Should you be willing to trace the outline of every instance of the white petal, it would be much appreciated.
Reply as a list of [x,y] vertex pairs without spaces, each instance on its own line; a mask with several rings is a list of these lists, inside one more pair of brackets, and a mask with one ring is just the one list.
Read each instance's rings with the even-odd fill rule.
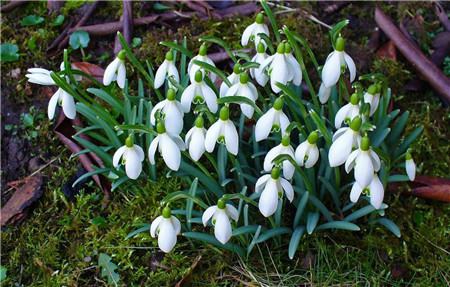
[[344,127],[339,129],[333,134],[332,142],[333,141],[334,142],[335,141],[346,132],[349,128],[350,127]]
[[167,77],[173,77],[173,78],[178,84],[180,81],[180,79],[178,71],[174,63],[173,62],[169,62],[167,68],[168,68],[167,73]]
[[325,64],[322,71],[322,81],[327,88],[330,88],[338,82],[341,72],[340,52],[334,51],[329,57],[325,63]]
[[154,88],[157,89],[161,87],[164,83],[166,76],[168,68],[168,64],[167,60],[164,60],[160,67],[157,69],[154,80]]
[[341,136],[334,141],[331,146],[328,154],[329,162],[331,167],[336,167],[344,164],[350,154],[352,150],[352,146],[354,138],[353,137],[353,130],[349,129]]
[[384,195],[384,190],[383,186],[381,182],[376,174],[374,174],[372,182],[370,184],[370,201],[371,205],[377,209],[381,207],[383,201]]
[[362,188],[359,186],[357,182],[354,182],[354,183],[351,190],[350,197],[351,202],[356,203],[358,200],[362,192]]
[[372,116],[374,114],[378,107],[380,96],[381,95],[377,94],[373,96],[372,104],[370,106],[370,116]]
[[257,193],[264,189],[267,182],[271,177],[271,175],[270,174],[266,174],[262,176],[261,176],[257,181],[255,185],[255,193]]
[[290,66],[290,70],[293,74],[293,84],[297,86],[299,86],[301,83],[302,79],[302,75],[301,68],[298,62],[292,54],[290,54],[285,56]]
[[60,87],[51,98],[48,104],[48,116],[50,120],[54,118],[54,116],[57,104],[58,104],[59,98],[62,92],[62,90]]
[[412,160],[414,159],[410,159],[405,161],[405,166],[407,174],[410,180],[410,181],[414,181],[416,173],[416,166],[414,161]]
[[226,204],[226,211],[227,215],[235,221],[238,221],[239,215],[238,211],[234,206],[230,204]]
[[316,145],[310,145],[308,156],[308,158],[305,163],[305,166],[306,168],[310,168],[314,166],[317,161],[319,157],[319,151]]
[[125,169],[127,176],[131,179],[137,179],[139,176],[142,170],[142,164],[138,154],[134,149],[129,149],[126,154],[125,163]]
[[295,157],[296,161],[299,166],[304,166],[306,153],[308,149],[309,145],[310,144],[306,141],[305,141],[299,145],[296,149],[295,153]]
[[159,226],[158,243],[159,248],[164,252],[167,253],[171,251],[174,247],[176,243],[177,239],[175,230],[170,220],[166,219],[163,219]]
[[349,103],[338,109],[340,110],[336,113],[335,120],[335,125],[336,129],[339,129],[344,121],[346,117],[348,117],[349,112],[353,104]]
[[236,129],[232,121],[228,120],[225,124],[224,131],[225,142],[227,149],[231,154],[236,155],[237,155],[239,147],[239,137]]
[[126,146],[122,146],[114,153],[113,158],[113,166],[118,168],[120,160],[122,156],[126,150],[127,148]]
[[290,182],[283,178],[280,178],[280,182],[286,195],[287,199],[291,202],[293,201],[294,195],[294,191],[292,186]]
[[360,153],[360,149],[357,149],[352,152],[351,153],[347,159],[345,163],[345,171],[348,173],[352,170],[355,165],[355,161],[358,156]]
[[212,125],[208,130],[206,134],[205,141],[205,148],[210,154],[214,149],[215,145],[220,134],[222,129],[223,121],[219,120]]
[[192,160],[197,161],[199,160],[205,151],[205,136],[201,129],[197,128],[196,129],[192,134],[189,147],[189,153],[192,159]]
[[273,55],[268,57],[261,63],[260,62],[259,70],[260,68],[263,72],[263,70],[267,68],[266,67],[272,63],[275,58],[275,55]]
[[179,168],[181,160],[181,153],[179,148],[175,142],[166,134],[162,134],[160,140],[159,149],[166,165],[172,170],[177,171]]
[[188,113],[190,110],[193,99],[195,95],[196,87],[196,83],[189,85],[183,92],[181,96],[181,104],[185,113]]
[[125,65],[123,61],[120,61],[119,66],[118,64],[117,78],[116,80],[119,87],[122,89],[124,88],[126,79],[126,69]]
[[148,153],[149,161],[153,166],[155,163],[155,154],[161,137],[159,135],[153,139],[149,147]]
[[202,216],[202,222],[204,226],[207,226],[207,224],[210,219],[214,214],[217,208],[217,206],[215,205],[207,208],[204,212]]
[[170,220],[172,224],[176,234],[178,235],[181,231],[181,224],[179,220],[175,216],[171,216]]
[[[25,75],[28,79],[29,82],[41,85],[55,85],[55,83],[51,77],[50,75],[50,71],[44,70],[48,72],[49,73],[37,73],[27,74]],[[30,72],[30,70],[39,69],[40,71],[40,68],[36,68],[32,69],[28,69],[28,72]]]
[[103,84],[106,86],[110,85],[114,78],[116,74],[117,69],[120,62],[121,61],[117,58],[115,58],[107,67],[105,70],[103,78]]
[[167,105],[164,108],[165,117],[164,119],[165,125],[167,132],[171,134],[176,135],[180,134],[183,128],[183,116],[184,116],[183,112],[179,110],[175,102],[176,101],[168,101]]
[[[285,178],[291,180],[295,172],[295,168],[290,161],[286,160],[284,160],[282,165],[283,167],[283,175]],[[293,159],[294,157],[295,159],[294,155],[291,155]]]
[[344,52],[344,59],[347,66],[349,70],[350,74],[350,82],[353,82],[355,80],[356,74],[356,69],[355,64],[353,60],[349,55]]
[[259,118],[255,126],[255,140],[258,142],[262,140],[267,139],[272,129],[273,124],[276,111],[274,108],[271,108],[263,115]]
[[141,162],[145,159],[145,155],[143,149],[139,146],[135,144],[134,144],[133,148],[135,151],[138,157]]
[[270,172],[274,164],[272,161],[273,161],[273,159],[279,155],[281,151],[281,144],[279,145],[274,147],[267,153],[265,157],[263,166],[265,171]]
[[274,59],[271,65],[272,70],[270,76],[271,86],[273,93],[278,93],[282,90],[275,84],[280,83],[286,85],[287,82],[289,77],[289,73],[288,75],[289,69],[287,63],[284,57],[284,55],[278,54],[276,54]]
[[242,35],[241,41],[241,45],[244,46],[246,46],[247,45],[249,40],[252,35],[255,28],[256,23],[252,23],[254,24],[249,25],[244,31]]
[[62,91],[61,94],[61,102],[63,111],[66,117],[70,119],[75,119],[76,115],[76,107],[74,99],[71,95],[64,91]]
[[368,152],[366,151],[367,152],[362,151],[358,156],[355,161],[355,172],[354,170],[355,179],[361,187],[367,187],[370,183],[372,180],[374,174],[374,170],[371,158]]
[[370,150],[370,154],[372,161],[373,167],[374,165],[374,169],[377,173],[380,170],[381,164],[379,156],[372,150]]
[[205,100],[206,104],[208,108],[212,113],[216,113],[218,108],[217,99],[217,98],[214,92],[209,86],[204,83],[202,83],[201,86],[202,93]]
[[156,237],[157,233],[157,231],[158,227],[161,222],[161,221],[163,218],[163,216],[159,216],[151,223],[150,230],[150,234],[152,238]]
[[290,122],[288,118],[284,112],[280,111],[279,114],[279,122],[282,134],[284,137],[287,127],[289,126]]
[[155,105],[152,110],[150,116],[150,121],[153,126],[156,125],[156,120],[155,116],[157,111],[163,112],[162,111],[163,109],[168,102],[168,100],[163,100]]
[[224,211],[217,210],[219,211],[217,213],[216,211],[215,220],[215,226],[214,233],[217,240],[223,244],[227,243],[231,237],[232,233],[232,230],[230,222],[228,217]]
[[263,216],[268,217],[275,213],[276,210],[278,205],[278,191],[276,187],[276,182],[275,184],[274,180],[269,180],[266,185],[266,186],[262,192],[260,197],[259,199],[258,206],[260,211]]
[[331,94],[331,88],[332,87],[328,88],[322,83],[321,84],[319,90],[318,96],[321,103],[321,104],[325,104],[328,100]]

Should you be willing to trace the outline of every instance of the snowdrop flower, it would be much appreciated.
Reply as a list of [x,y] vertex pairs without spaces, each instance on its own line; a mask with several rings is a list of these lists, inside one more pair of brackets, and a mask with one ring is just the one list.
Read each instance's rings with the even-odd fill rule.
[[[267,153],[263,163],[264,169],[267,172],[271,171],[275,164],[273,161],[277,156],[284,154],[288,155],[295,159],[294,150],[290,144],[290,140],[289,135],[285,135],[282,139],[281,144],[273,148]],[[295,169],[294,165],[288,160],[284,160],[282,163],[283,172],[283,176],[288,180],[292,179],[293,175],[294,175]]]
[[356,182],[353,184],[350,195],[350,200],[355,203],[357,202],[360,196],[363,192],[370,196],[370,202],[373,207],[377,209],[381,208],[384,196],[384,188],[376,173],[372,174],[372,179],[370,183],[367,187],[362,187]]
[[364,95],[364,102],[369,104],[370,106],[370,111],[369,115],[372,116],[375,112],[377,110],[380,98],[379,87],[376,85],[371,85],[368,90]]
[[322,70],[322,81],[327,88],[330,88],[336,84],[340,78],[341,72],[341,67],[348,67],[350,74],[350,82],[353,82],[356,76],[356,68],[354,62],[350,56],[344,51],[345,45],[345,41],[341,36],[336,40],[335,51],[329,54]]
[[278,205],[278,199],[282,198],[284,191],[286,194],[286,196],[289,201],[292,202],[294,197],[294,191],[292,186],[290,182],[280,176],[280,169],[276,167],[271,171],[271,174],[267,174],[260,177],[257,181],[255,187],[255,192],[261,192],[258,205],[260,211],[263,216],[268,217],[272,215],[276,212]]
[[103,83],[106,87],[107,86],[111,84],[111,82],[116,81],[118,85],[121,89],[123,89],[125,85],[126,78],[125,57],[126,59],[125,51],[123,50],[118,53],[118,54],[116,58],[109,64],[105,70],[103,78]]
[[151,112],[150,117],[151,124],[154,125],[156,124],[156,116],[155,118],[157,112],[161,113],[164,120],[164,124],[168,133],[175,135],[179,135],[183,128],[183,119],[184,113],[181,105],[175,98],[176,94],[174,89],[169,89],[167,93],[167,98],[154,106]]
[[168,253],[173,249],[176,244],[177,240],[177,235],[180,234],[181,226],[180,221],[176,217],[172,215],[169,207],[165,207],[163,210],[162,215],[157,217],[152,223],[150,229],[150,233],[153,238],[158,237],[158,246],[163,252]]
[[206,227],[208,222],[212,217],[212,223],[214,226],[214,233],[217,240],[223,244],[226,244],[232,236],[232,227],[230,222],[230,218],[235,221],[239,220],[238,219],[238,212],[236,208],[230,204],[225,204],[225,201],[222,199],[218,199],[217,205],[211,206],[205,210],[202,216],[202,224]]
[[257,46],[257,52],[255,56],[253,57],[251,61],[259,64],[259,68],[251,68],[250,71],[250,75],[251,75],[253,79],[255,79],[260,86],[264,87],[267,83],[269,79],[268,75],[267,75],[262,67],[263,62],[269,57],[266,53],[265,50],[266,50],[265,46],[261,43],[260,42]]
[[220,91],[219,93],[220,97],[224,97],[229,89],[232,86],[235,84],[239,83],[240,76],[238,75],[241,73],[239,64],[235,64],[233,68],[233,70],[232,74],[227,77],[227,78],[231,84],[232,85],[230,87],[225,83],[227,82],[223,81],[220,87]]
[[350,99],[350,102],[339,109],[340,110],[336,113],[335,120],[335,126],[337,129],[341,128],[343,122],[347,120],[351,121],[352,120],[357,116],[358,116],[360,111],[359,106],[359,99],[357,94],[353,94]]
[[[67,92],[61,88],[58,89],[53,95],[50,99],[48,106],[48,117],[51,121],[54,117],[57,105],[62,106],[62,109],[65,116],[70,119],[74,119],[76,116],[76,107],[74,98]],[[44,85],[56,85],[51,76],[52,71],[40,68],[31,68],[27,70],[28,74],[26,74],[28,81],[35,84]],[[61,65],[61,70],[64,70],[63,62]]]
[[163,62],[156,71],[154,83],[154,88],[156,89],[160,88],[163,85],[165,80],[167,79],[170,88],[175,88],[172,84],[168,78],[173,77],[173,80],[179,83],[180,80],[178,71],[175,65],[174,60],[173,52],[171,51],[170,51],[166,53],[165,59]]
[[316,144],[318,139],[318,134],[316,131],[312,131],[314,132],[311,132],[306,141],[305,141],[298,146],[295,152],[295,158],[299,166],[305,166],[306,168],[310,168],[314,166],[317,161],[319,157],[319,150]]
[[293,55],[292,53],[292,49],[289,43],[285,43],[285,57],[287,61],[289,69],[289,73],[292,78],[288,81],[292,81],[294,85],[298,86],[301,84],[302,78],[302,74],[300,65]]
[[409,151],[406,153],[405,160],[405,166],[406,172],[410,180],[410,181],[414,181],[416,173],[416,165],[414,161],[410,152]]
[[[207,56],[207,48],[205,44],[202,44],[199,50],[199,54],[192,58],[189,63],[188,66],[188,72],[190,79],[191,83],[194,83],[196,78],[196,73],[197,71],[201,71],[203,77],[205,74],[205,70],[193,62],[195,60],[207,63],[208,64],[215,67],[215,65],[213,61]],[[216,78],[216,75],[210,71],[209,75],[208,75],[212,82],[215,82]]]
[[[255,103],[258,97],[257,89],[249,80],[249,75],[245,72],[240,73],[240,78],[239,82],[230,87],[225,95],[225,97],[233,96],[237,96],[244,97]],[[248,118],[252,118],[254,111],[254,107],[248,104],[242,103],[241,102],[240,106],[242,113]]]
[[255,22],[246,28],[242,34],[241,43],[242,46],[246,46],[248,44],[249,40],[254,40],[255,46],[256,48],[259,43],[266,45],[265,41],[261,39],[261,38],[258,34],[262,33],[262,34],[269,36],[269,30],[267,26],[264,22],[264,15],[260,12],[256,17]]
[[331,94],[331,91],[332,87],[328,88],[322,83],[321,83],[318,94],[319,100],[321,104],[326,104]]
[[154,138],[149,147],[148,154],[149,160],[152,165],[155,165],[155,155],[157,148],[159,152],[162,156],[165,163],[171,170],[176,171],[178,170],[180,165],[181,159],[181,151],[185,151],[185,145],[182,139],[178,135],[174,135],[166,132],[165,126],[163,122],[159,122],[157,125],[157,131],[158,135]]
[[372,180],[374,172],[378,172],[380,168],[380,160],[378,156],[370,147],[370,139],[366,136],[362,138],[361,143],[359,149],[352,152],[346,161],[345,165],[345,169],[348,174],[353,168],[355,169],[354,176],[355,174],[355,179],[359,186],[365,187],[369,185]]
[[214,92],[203,80],[203,75],[201,71],[197,71],[195,74],[195,79],[183,92],[181,98],[181,104],[185,113],[188,113],[190,110],[192,102],[196,104],[202,104],[206,102],[208,109],[213,113],[217,112],[218,107],[217,102],[217,98]]
[[272,108],[268,110],[265,114],[260,117],[257,122],[255,128],[255,140],[258,142],[262,140],[267,139],[271,131],[279,132],[281,129],[281,134],[284,136],[286,132],[286,128],[289,126],[290,122],[288,118],[282,110],[284,103],[283,99],[280,96],[274,103]]
[[188,131],[185,138],[185,142],[188,149],[191,157],[193,161],[198,161],[205,151],[205,139],[207,130],[204,127],[204,123],[203,119],[200,115],[195,122],[195,126]]
[[290,81],[294,79],[294,76],[296,76],[295,82],[298,82],[298,73],[294,72],[294,68],[293,63],[289,62],[285,54],[286,48],[285,50],[286,44],[284,43],[280,43],[277,48],[276,54],[268,57],[262,64],[260,68],[264,70],[268,67],[268,73],[270,78],[271,87],[274,93],[278,93],[282,90],[275,84],[280,83],[286,85]]
[[238,134],[236,128],[233,123],[229,118],[229,107],[222,107],[219,118],[208,130],[206,134],[205,143],[205,149],[210,153],[214,150],[216,142],[224,144],[229,152],[234,155],[237,155],[239,147],[239,141]]
[[358,116],[352,120],[349,127],[344,127],[337,130],[333,136],[333,142],[331,146],[328,154],[329,162],[331,167],[336,167],[341,165],[345,163],[351,152],[353,147],[357,147],[361,141],[361,137],[359,132],[362,122],[361,118]]
[[145,157],[144,153],[141,147],[134,144],[131,135],[126,140],[125,145],[121,147],[114,153],[113,160],[113,165],[116,169],[120,164],[125,164],[125,169],[127,176],[131,179],[137,179],[142,171],[142,162]]

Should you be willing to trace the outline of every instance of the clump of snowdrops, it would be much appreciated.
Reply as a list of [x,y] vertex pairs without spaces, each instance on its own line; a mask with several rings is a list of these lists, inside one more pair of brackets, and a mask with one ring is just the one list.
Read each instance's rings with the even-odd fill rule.
[[[253,48],[252,52],[232,51],[224,40],[213,36],[202,37],[197,54],[187,48],[186,40],[160,43],[166,50],[165,60],[155,69],[148,58],[144,63],[137,59],[119,32],[123,49],[107,67],[101,83],[84,73],[72,68],[66,51],[59,73],[37,68],[29,69],[27,77],[33,83],[60,87],[49,102],[48,115],[52,120],[59,104],[66,117],[73,119],[78,115],[86,125],[73,137],[86,149],[79,153],[94,152],[103,162],[105,167],[98,167],[80,178],[102,174],[112,181],[112,190],[129,185],[138,185],[140,181],[155,181],[160,176],[181,177],[188,189],[171,192],[161,200],[161,214],[149,226],[151,237],[157,237],[160,250],[170,252],[175,246],[179,235],[230,250],[242,256],[250,253],[256,244],[278,237],[289,238],[288,253],[292,259],[303,235],[330,229],[361,230],[357,224],[381,225],[400,237],[400,229],[386,216],[385,189],[389,182],[414,180],[416,168],[409,147],[422,131],[420,127],[404,137],[403,132],[408,120],[408,113],[390,109],[391,90],[385,85],[384,75],[372,74],[357,77],[355,63],[345,49],[345,41],[340,32],[349,21],[338,22],[330,31],[331,51],[322,67],[304,38],[285,26],[279,27],[267,3],[262,1],[264,12],[256,15],[255,22],[242,32],[241,46]],[[207,54],[210,45],[220,45],[234,63],[232,71],[219,69]],[[78,82],[85,77],[93,87],[86,89]],[[320,83],[313,83],[307,73],[317,73]],[[313,67],[305,67],[305,57],[309,57]],[[273,244],[282,244],[288,241],[275,240]],[[89,136],[91,141],[79,135]]]

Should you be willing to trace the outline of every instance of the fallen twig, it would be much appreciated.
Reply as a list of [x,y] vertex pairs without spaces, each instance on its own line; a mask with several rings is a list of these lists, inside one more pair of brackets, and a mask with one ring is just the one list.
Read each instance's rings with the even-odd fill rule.
[[9,12],[18,7],[30,1],[27,0],[13,0],[0,7],[0,11],[1,13],[5,13]]
[[[123,3],[123,13],[121,18],[122,24],[122,33],[127,43],[129,44],[131,43],[132,35],[133,22],[132,11],[132,2],[128,0],[124,0]],[[122,48],[118,37],[117,34],[115,39],[114,54],[118,54]]]
[[445,76],[439,68],[426,57],[423,54],[415,45],[411,43],[403,33],[395,26],[390,18],[378,7],[375,10],[375,20],[380,28],[394,43],[398,49],[413,66],[420,75],[422,75],[441,97],[446,103],[450,103],[450,79]]

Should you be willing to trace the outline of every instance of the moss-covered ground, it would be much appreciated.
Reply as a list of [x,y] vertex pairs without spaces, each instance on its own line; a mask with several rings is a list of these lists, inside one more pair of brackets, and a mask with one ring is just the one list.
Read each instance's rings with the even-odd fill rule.
[[[24,74],[27,67],[36,66],[58,68],[62,56],[47,57],[46,48],[59,33],[60,29],[49,24],[57,15],[47,15],[45,3],[31,3],[3,16],[1,28],[3,42],[17,43],[20,51],[20,61],[2,65],[2,106],[6,100],[18,118],[35,104],[40,137],[27,138],[27,127],[18,119],[8,119],[2,107],[2,120],[16,125],[6,131],[2,125],[2,135],[19,137],[29,142],[30,150],[47,162],[56,158],[43,172],[46,178],[43,197],[33,206],[24,222],[16,226],[10,226],[1,231],[1,266],[6,269],[7,275],[1,286],[103,286],[108,284],[99,272],[98,257],[100,253],[108,254],[117,265],[121,286],[171,286],[182,280],[193,286],[303,286],[307,285],[446,286],[450,285],[450,206],[409,196],[405,193],[390,192],[386,200],[390,206],[387,212],[402,230],[402,237],[398,239],[384,229],[367,227],[356,233],[344,232],[330,232],[304,237],[294,260],[287,259],[286,244],[276,248],[265,244],[258,245],[249,258],[238,258],[231,254],[181,238],[173,253],[165,255],[158,251],[157,245],[147,232],[126,240],[126,235],[156,217],[158,202],[166,192],[180,189],[180,181],[174,178],[162,179],[156,183],[142,182],[141,190],[121,190],[114,193],[110,205],[105,209],[101,208],[102,194],[92,183],[88,184],[72,203],[67,200],[60,189],[79,167],[77,162],[52,134],[51,126],[45,116],[45,100],[37,88],[26,83]],[[421,174],[448,177],[450,158],[450,120],[448,112],[429,88],[425,93],[405,93],[402,88],[416,73],[405,61],[375,60],[370,57],[363,70],[373,69],[387,74],[394,89],[395,105],[401,109],[411,111],[410,129],[422,124],[425,128],[424,134],[414,146],[414,156]],[[230,42],[232,47],[238,47],[240,32],[254,19],[238,17],[230,20],[216,21],[194,19],[175,29],[168,26],[135,29],[135,35],[142,38],[142,44],[136,51],[139,56],[159,63],[165,51],[157,45],[159,41],[177,39],[187,35],[191,47],[198,46],[198,36],[209,34],[219,35]],[[351,38],[350,54],[363,52],[373,26],[373,4],[353,3],[331,17],[331,22],[345,18],[360,19],[359,26],[346,30],[346,37]],[[287,13],[277,16],[309,40],[320,61],[325,60],[329,46],[325,28],[308,20]],[[424,16],[428,37],[424,41],[428,44],[438,29],[429,3],[382,5],[396,19],[407,14]],[[92,39],[87,52],[92,51],[90,61],[105,66],[111,56],[114,36]],[[102,4],[95,21],[118,18],[121,6],[117,3]],[[39,26],[21,27],[18,19],[31,14],[41,15],[47,21]],[[84,3],[69,0],[62,12],[66,17]],[[304,3],[299,6],[307,11],[315,11],[317,4]],[[25,166],[15,177],[28,175]],[[73,52],[73,60],[81,60],[81,53]],[[18,78],[10,75],[13,69],[20,69]],[[39,45],[35,47],[28,42],[34,37]]]

